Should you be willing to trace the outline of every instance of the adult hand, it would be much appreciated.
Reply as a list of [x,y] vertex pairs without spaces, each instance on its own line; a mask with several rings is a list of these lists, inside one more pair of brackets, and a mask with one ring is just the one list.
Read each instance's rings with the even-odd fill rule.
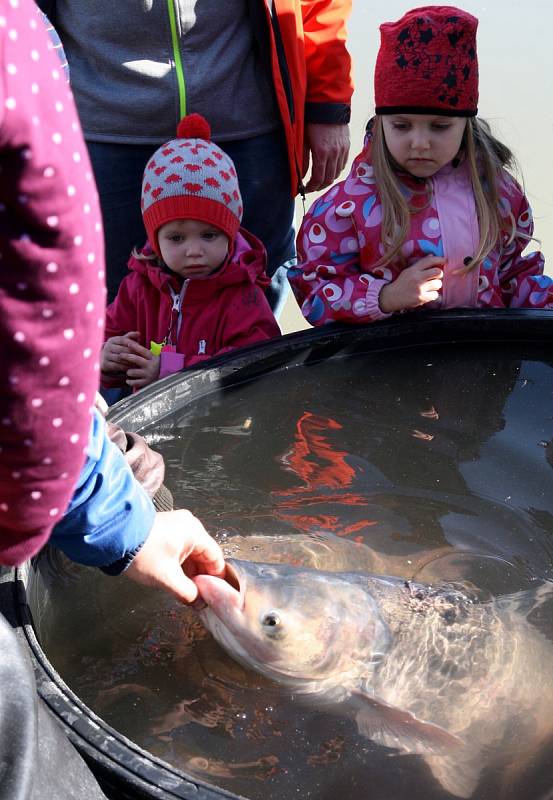
[[121,336],[115,336],[108,339],[103,346],[101,353],[101,371],[105,373],[119,373],[124,372],[126,368],[122,361],[122,357],[128,352],[129,342],[136,341],[139,337],[139,333],[135,331]]
[[141,388],[153,382],[158,379],[160,370],[160,357],[154,354],[147,348],[134,341],[129,341],[128,346],[127,353],[121,356],[121,360],[125,363],[127,377],[126,384],[136,389]]
[[442,285],[443,272],[441,268],[445,262],[444,257],[426,256],[402,271],[396,279],[382,288],[379,297],[379,306],[383,312],[388,313],[417,307],[436,300]]
[[311,175],[306,187],[307,192],[320,190],[332,184],[337,178],[345,166],[348,158],[350,141],[349,136],[349,127],[345,124],[334,124],[306,123],[304,137],[304,173],[307,169],[311,157]]
[[223,577],[225,573],[225,564],[223,554],[218,544],[207,532],[200,521],[186,509],[167,512],[158,512],[148,537],[124,574],[138,583],[168,591],[184,604],[191,604],[199,598],[198,589],[192,579],[197,574],[206,574]]

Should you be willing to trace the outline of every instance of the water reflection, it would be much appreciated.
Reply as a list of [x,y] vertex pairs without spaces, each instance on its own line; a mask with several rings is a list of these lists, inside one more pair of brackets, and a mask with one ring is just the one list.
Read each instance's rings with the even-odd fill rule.
[[[146,434],[167,459],[167,483],[179,505],[191,508],[220,539],[229,555],[345,571],[373,571],[429,582],[440,579],[468,581],[489,598],[532,589],[553,578],[553,495],[551,491],[553,439],[553,368],[549,354],[513,344],[508,354],[492,344],[454,348],[439,347],[329,361],[274,374],[202,399],[196,407],[179,412]],[[340,795],[346,800],[363,796],[369,780],[375,800],[440,800],[450,798],[418,756],[391,758],[389,750],[359,736],[350,719],[308,709],[276,685],[234,663],[205,632],[194,612],[176,606],[169,598],[102,577],[93,571],[69,566],[50,582],[51,605],[39,631],[53,664],[78,695],[112,725],[155,754],[178,767],[252,799],[297,796],[325,799]],[[517,748],[534,714],[512,720],[509,734],[517,746],[486,769],[473,795],[474,800],[538,800],[552,788],[549,766],[553,750],[545,741],[543,753]],[[528,624],[551,637],[551,614],[535,608],[527,621],[521,611],[520,631]],[[534,710],[543,701],[543,680],[535,672]]]

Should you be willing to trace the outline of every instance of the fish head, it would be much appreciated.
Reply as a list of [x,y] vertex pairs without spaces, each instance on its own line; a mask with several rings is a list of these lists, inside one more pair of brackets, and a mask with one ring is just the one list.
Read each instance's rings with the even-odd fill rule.
[[345,683],[356,670],[361,675],[368,664],[388,647],[389,634],[380,616],[376,600],[350,576],[352,583],[337,575],[278,564],[264,564],[228,559],[226,579],[205,575],[195,576],[199,592],[207,606],[201,613],[203,622],[221,646],[236,660],[268,677],[293,686],[298,691],[316,691],[316,686],[332,680],[336,683]]

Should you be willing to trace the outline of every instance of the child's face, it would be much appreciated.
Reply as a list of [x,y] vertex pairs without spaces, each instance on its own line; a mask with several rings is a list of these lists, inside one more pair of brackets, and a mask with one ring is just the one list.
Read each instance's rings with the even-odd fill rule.
[[416,114],[382,115],[382,126],[387,147],[395,161],[405,170],[416,177],[425,178],[430,177],[454,158],[459,152],[466,125],[466,118]]
[[209,276],[222,265],[228,253],[229,241],[225,233],[220,229],[210,224],[201,221],[190,219],[178,219],[165,224],[158,230],[158,239],[159,247],[163,261],[173,272],[185,278],[201,278]]

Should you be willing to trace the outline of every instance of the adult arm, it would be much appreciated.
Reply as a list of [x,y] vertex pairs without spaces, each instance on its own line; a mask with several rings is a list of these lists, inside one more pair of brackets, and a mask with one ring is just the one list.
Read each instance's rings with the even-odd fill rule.
[[153,524],[155,512],[152,502],[133,474],[120,449],[109,438],[104,418],[99,411],[94,409],[86,460],[65,515],[53,529],[51,543],[63,551],[71,560],[87,565],[101,567],[111,574],[118,574],[125,569],[143,544]]
[[304,147],[304,171],[311,160],[311,175],[306,187],[309,192],[322,189],[334,182],[345,167],[349,151],[349,128],[351,95],[353,90],[351,59],[346,46],[346,22],[351,10],[351,0],[303,0],[302,11],[307,84],[306,91]]
[[[217,575],[224,575],[224,560],[219,546],[205,530],[201,522],[188,511],[182,510],[156,513],[152,502],[145,490],[148,486],[148,477],[132,471],[120,448],[110,439],[103,416],[95,408],[86,462],[66,514],[53,530],[51,542],[75,562],[99,567],[109,575],[124,573],[137,582],[168,591],[182,602],[189,603],[198,599],[197,589],[191,578],[201,572]],[[138,482],[141,477],[145,488]]]
[[306,122],[326,124],[338,124],[347,125],[350,120],[350,105],[353,88],[351,58],[346,46],[346,23],[351,11],[351,0],[303,0],[301,3],[307,83],[305,111]]
[[105,297],[101,219],[92,173],[72,97],[35,5],[29,0],[5,4],[0,32],[0,166],[2,177],[0,184],[0,344],[3,368],[0,373],[0,563],[18,564],[38,551],[65,510],[83,464],[91,420],[90,415],[98,380],[98,354],[102,338]]

